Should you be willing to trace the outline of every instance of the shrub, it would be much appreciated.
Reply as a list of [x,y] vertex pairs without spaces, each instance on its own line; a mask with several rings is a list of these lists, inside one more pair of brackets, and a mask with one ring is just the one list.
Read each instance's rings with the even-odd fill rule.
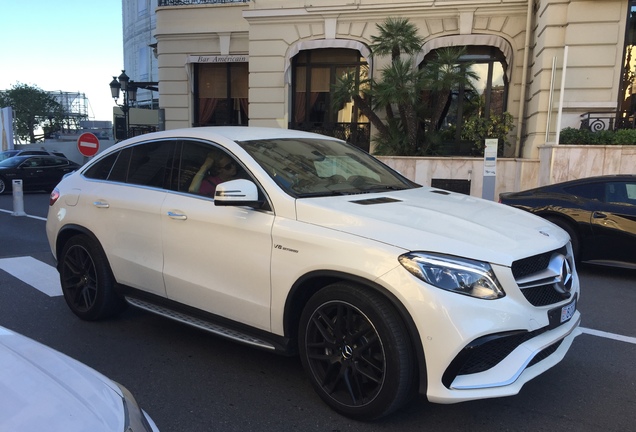
[[563,129],[560,134],[559,141],[560,144],[602,145],[636,145],[636,129],[603,130],[595,132],[585,129],[568,128]]

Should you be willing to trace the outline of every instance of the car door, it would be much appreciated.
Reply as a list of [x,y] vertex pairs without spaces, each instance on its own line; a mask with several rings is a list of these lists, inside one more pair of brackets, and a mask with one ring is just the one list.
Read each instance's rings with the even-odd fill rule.
[[636,265],[636,182],[627,182],[612,181],[604,183],[604,197],[602,202],[597,202],[596,207],[592,213],[591,222],[593,235],[589,250],[594,259],[628,262]]
[[27,189],[31,190],[46,189],[48,183],[47,174],[50,172],[46,169],[44,157],[40,156],[32,156],[22,162],[19,167],[21,172],[17,175],[23,179],[23,186],[25,190]]
[[43,186],[47,189],[53,189],[62,178],[66,174],[75,170],[70,166],[68,161],[57,157],[44,157],[43,160],[44,164],[43,169],[43,180],[42,178]]
[[[162,229],[164,260],[164,279],[168,298],[213,314],[266,330],[270,330],[270,264],[272,249],[271,231],[274,219],[273,212],[244,207],[215,206],[212,197],[188,192],[193,178],[211,150],[218,151],[212,145],[194,142],[183,142],[179,183],[175,185],[175,191],[167,195],[162,207]],[[242,177],[249,177],[241,167]],[[227,154],[236,164],[241,166],[231,155]]]
[[116,279],[119,283],[165,297],[165,287],[163,281],[163,257],[161,231],[161,210],[166,194],[165,186],[169,178],[174,155],[174,142],[167,140],[139,144],[128,147],[105,158],[82,174],[93,181],[86,182],[84,190],[78,192],[80,197],[77,206],[81,206],[82,220],[95,235],[103,246]]

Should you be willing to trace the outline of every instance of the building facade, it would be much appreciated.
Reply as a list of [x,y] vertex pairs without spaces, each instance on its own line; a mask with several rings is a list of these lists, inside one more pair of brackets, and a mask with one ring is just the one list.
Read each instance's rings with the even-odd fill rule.
[[[474,83],[480,97],[494,113],[508,112],[514,117],[514,127],[505,157],[538,158],[539,146],[556,140],[558,128],[579,127],[585,114],[603,113],[610,117],[628,116],[632,79],[629,54],[632,2],[625,0],[582,1],[568,0],[519,1],[515,0],[402,0],[389,2],[377,0],[354,0],[346,2],[334,0],[158,0],[155,32],[159,88],[159,106],[165,111],[165,129],[196,126],[230,124],[305,129],[345,138],[367,149],[374,129],[352,103],[334,109],[330,102],[332,84],[346,72],[360,77],[377,76],[390,59],[371,56],[372,38],[387,17],[403,17],[415,24],[424,43],[416,57],[416,67],[424,67],[433,52],[448,46],[466,46],[466,56],[474,63],[473,70],[478,76]],[[454,98],[446,121],[452,123],[461,112],[464,99],[459,92]]]
[[[156,24],[156,18],[157,0],[122,0],[122,23],[124,66],[127,75],[133,80],[139,82],[156,82],[158,78],[158,63],[155,49],[156,45],[154,35]],[[136,106],[141,108],[154,109],[158,108],[159,95],[155,92],[141,87],[137,92]]]

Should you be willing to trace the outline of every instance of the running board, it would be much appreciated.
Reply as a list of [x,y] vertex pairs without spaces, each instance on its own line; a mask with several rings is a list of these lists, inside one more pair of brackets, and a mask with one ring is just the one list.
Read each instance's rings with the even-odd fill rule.
[[125,296],[125,298],[128,303],[134,306],[147,311],[209,332],[238,342],[270,350],[275,350],[275,346],[270,343],[238,331],[227,328],[192,316],[187,314],[170,309],[137,298]]

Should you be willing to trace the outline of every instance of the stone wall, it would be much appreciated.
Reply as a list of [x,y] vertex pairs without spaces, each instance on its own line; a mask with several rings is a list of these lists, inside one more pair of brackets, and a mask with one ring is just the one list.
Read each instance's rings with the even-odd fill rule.
[[[497,159],[495,200],[501,192],[525,190],[543,185],[592,176],[614,174],[636,174],[636,146],[556,145],[544,145],[539,148],[540,157],[536,159],[524,159],[502,158]],[[431,186],[432,179],[471,180],[470,195],[482,197],[483,175],[483,158],[471,158],[381,156],[377,158],[419,184]]]

